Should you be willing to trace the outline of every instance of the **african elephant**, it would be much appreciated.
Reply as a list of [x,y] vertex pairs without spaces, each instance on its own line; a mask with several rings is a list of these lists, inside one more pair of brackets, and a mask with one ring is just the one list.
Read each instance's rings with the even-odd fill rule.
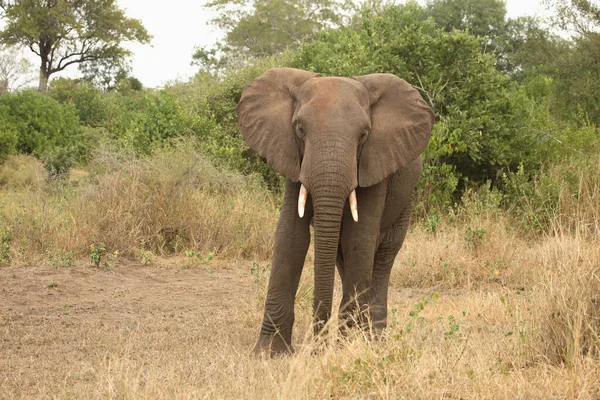
[[379,332],[386,327],[388,282],[393,262],[402,245],[409,222],[413,192],[422,170],[421,154],[430,139],[434,115],[417,90],[405,81],[391,74],[374,74],[352,78],[322,77],[315,73],[289,68],[273,68],[257,78],[244,89],[236,110],[246,143],[286,178],[284,198],[275,235],[274,251],[263,320],[255,352],[273,355],[293,350],[291,344],[295,297],[310,241],[309,225],[312,219],[314,230],[314,334],[321,332],[331,315],[336,264],[344,287],[339,316],[349,324],[353,321],[371,321],[374,332]]

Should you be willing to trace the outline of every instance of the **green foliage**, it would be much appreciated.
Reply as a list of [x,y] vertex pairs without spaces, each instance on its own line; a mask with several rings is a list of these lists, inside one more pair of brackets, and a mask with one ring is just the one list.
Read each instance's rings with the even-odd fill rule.
[[117,250],[111,253],[108,252],[104,243],[98,242],[90,245],[90,258],[94,266],[99,267],[101,264],[105,270],[110,271],[114,265],[119,255],[119,251]]
[[150,251],[146,250],[139,250],[138,257],[139,255],[140,262],[144,265],[150,265],[152,262],[154,258],[154,254]]
[[6,106],[0,106],[0,164],[5,161],[8,156],[15,153],[17,149],[18,137],[15,127],[10,120],[9,111]]
[[598,193],[600,193],[600,173],[599,164],[600,144],[597,140],[589,143],[590,148],[588,154],[575,154],[542,169],[531,171],[527,171],[522,164],[517,171],[503,175],[503,206],[515,217],[515,221],[523,231],[532,234],[551,234],[557,225],[565,229],[576,229],[581,226],[587,226],[592,234],[597,235],[598,227],[597,221],[600,204]]
[[496,37],[500,36],[504,33],[506,12],[506,5],[504,1],[498,0],[433,0],[427,4],[424,15],[433,18],[437,25],[449,32],[455,29],[470,32],[473,36],[485,37],[493,41]]
[[283,53],[287,48],[295,48],[304,40],[308,40],[315,37],[319,31],[327,27],[338,26],[342,19],[342,12],[348,9],[348,3],[338,0],[310,0],[306,1],[294,0],[213,0],[205,6],[214,10],[220,14],[210,22],[226,32],[224,41],[218,45],[218,49],[223,57],[217,57],[215,49],[199,48],[193,56],[196,62],[208,69],[221,67],[227,64],[234,65],[238,59],[270,56]]
[[63,179],[68,177],[70,170],[74,163],[74,158],[71,151],[62,147],[56,147],[48,149],[43,156],[44,165],[50,179]]
[[434,292],[424,298],[413,306],[413,310],[408,313],[411,319],[405,326],[402,332],[406,334],[410,334],[415,324],[423,324],[424,318],[420,314],[425,308],[426,305],[433,300],[433,301],[437,301],[439,298],[439,294]]
[[[83,76],[82,80],[104,91],[110,91],[115,90],[129,81],[133,79],[130,75],[131,71],[131,67],[123,57],[119,59],[99,59],[80,64],[79,69]],[[136,90],[141,90],[141,82],[135,80]]]
[[79,121],[74,107],[70,105],[62,105],[52,98],[30,91],[24,91],[14,95],[0,96],[0,119],[4,119],[8,131],[16,132],[17,138],[15,147],[18,152],[42,157],[52,149],[59,148],[72,150],[77,143],[81,139]]
[[575,39],[575,47],[562,58],[558,60],[555,72],[555,85],[554,95],[557,101],[556,108],[565,119],[570,119],[576,122],[588,121],[596,125],[600,124],[600,60],[598,56],[600,52],[600,34],[592,34]]
[[253,261],[252,265],[250,269],[250,274],[253,278],[255,284],[264,284],[269,276],[270,270],[270,263],[265,263],[262,267],[259,262]]
[[10,227],[6,226],[0,225],[0,265],[10,262],[10,256],[12,237]]
[[363,14],[361,30],[343,29],[324,33],[319,39],[302,47],[298,52],[293,62],[294,66],[333,75],[349,76],[378,72],[388,72],[403,78],[417,87],[434,110],[437,118],[430,144],[425,154],[426,163],[437,168],[426,171],[426,185],[439,181],[440,175],[448,176],[444,185],[452,192],[457,186],[456,178],[460,177],[479,182],[493,178],[501,168],[515,164],[519,158],[515,149],[515,133],[520,118],[509,98],[515,87],[507,77],[495,69],[493,56],[481,53],[478,39],[464,32],[455,31],[447,32],[440,28],[431,20],[422,20],[422,8],[413,2],[405,6],[392,6],[385,8],[381,15],[374,15],[367,11]]
[[126,17],[123,11],[117,5],[115,0],[95,0],[81,1],[59,0],[50,1],[32,0],[13,0],[0,3],[6,24],[0,34],[0,39],[10,45],[23,45],[31,49],[41,59],[41,69],[39,91],[46,92],[48,79],[52,74],[64,70],[68,65],[109,60],[114,64],[119,62],[132,53],[121,45],[124,41],[150,42],[150,36],[139,20]]
[[471,247],[476,248],[476,249],[480,247],[483,241],[485,235],[485,231],[481,226],[474,227],[468,226],[464,234],[464,238],[467,244]]
[[459,332],[460,328],[460,327],[456,319],[453,315],[449,315],[448,318],[448,322],[449,326],[447,331],[444,332],[444,337],[445,339],[449,339],[453,337]]
[[182,98],[176,99],[171,91],[127,91],[123,94],[119,91],[104,92],[86,83],[69,80],[57,80],[50,89],[49,95],[64,102],[71,103],[77,111],[82,124],[90,128],[84,140],[114,141],[139,154],[149,154],[154,148],[164,145],[177,138],[185,136],[195,136],[208,141],[219,134],[217,124],[209,117],[183,109],[186,103]]
[[205,256],[199,251],[193,250],[186,250],[184,251],[184,255],[188,258],[190,266],[192,266],[196,264],[196,260],[200,261],[203,264],[208,264],[213,260],[215,255],[216,249],[210,252]]
[[90,245],[90,258],[94,266],[99,267],[101,262],[103,258],[106,254],[106,249],[104,243],[100,242],[98,243],[94,243]]
[[16,152],[16,147],[18,139],[17,135],[10,125],[3,125],[0,131],[0,163],[6,160],[8,156]]
[[504,47],[497,55],[497,66],[508,73],[516,80],[520,82],[543,75],[552,75],[556,71],[557,61],[568,55],[571,50],[571,43],[557,34],[549,30],[540,19],[532,17],[520,17],[507,21],[504,35],[496,41]]

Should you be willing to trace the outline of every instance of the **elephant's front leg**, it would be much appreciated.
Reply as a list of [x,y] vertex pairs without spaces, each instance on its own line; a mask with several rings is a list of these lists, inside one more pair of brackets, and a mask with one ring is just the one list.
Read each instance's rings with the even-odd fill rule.
[[284,198],[275,235],[274,251],[263,320],[258,341],[253,352],[260,354],[265,353],[272,356],[281,353],[293,351],[291,344],[292,329],[294,321],[294,302],[310,240],[310,231],[309,226],[313,213],[311,201],[307,201],[304,218],[299,218],[297,209],[300,183],[294,183],[288,180],[286,184]]
[[365,188],[360,188],[356,191],[358,204],[358,222],[354,222],[348,209],[344,214],[341,237],[341,244],[343,263],[340,267],[344,272],[340,274],[342,279],[343,295],[340,307],[340,317],[343,327],[350,327],[356,324],[366,327],[368,319],[368,310],[372,296],[373,263],[377,247],[381,222],[381,216],[385,203],[385,185],[380,184]]

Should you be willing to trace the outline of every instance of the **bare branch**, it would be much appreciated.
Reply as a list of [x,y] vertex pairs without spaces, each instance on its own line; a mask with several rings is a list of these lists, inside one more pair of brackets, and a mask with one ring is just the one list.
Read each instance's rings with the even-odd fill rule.
[[431,93],[427,90],[424,87],[423,83],[419,74],[417,72],[416,75],[419,82],[420,86],[414,86],[418,89],[422,91],[426,95],[428,99],[432,109],[434,112],[435,114],[435,105],[433,101],[433,97]]

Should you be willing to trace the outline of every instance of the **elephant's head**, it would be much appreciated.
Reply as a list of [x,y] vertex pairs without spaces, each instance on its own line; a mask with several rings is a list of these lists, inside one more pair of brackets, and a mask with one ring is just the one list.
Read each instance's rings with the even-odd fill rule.
[[345,203],[348,198],[354,219],[358,220],[355,190],[357,186],[366,187],[376,184],[420,155],[428,143],[433,121],[431,110],[416,90],[405,81],[391,74],[375,74],[351,78],[331,77],[318,77],[318,74],[292,68],[278,68],[270,70],[255,80],[243,91],[237,110],[245,141],[276,170],[290,180],[302,183],[298,207],[301,218],[308,191],[314,208],[315,252],[315,306],[322,304],[325,313],[330,312],[334,269],[341,220]]

